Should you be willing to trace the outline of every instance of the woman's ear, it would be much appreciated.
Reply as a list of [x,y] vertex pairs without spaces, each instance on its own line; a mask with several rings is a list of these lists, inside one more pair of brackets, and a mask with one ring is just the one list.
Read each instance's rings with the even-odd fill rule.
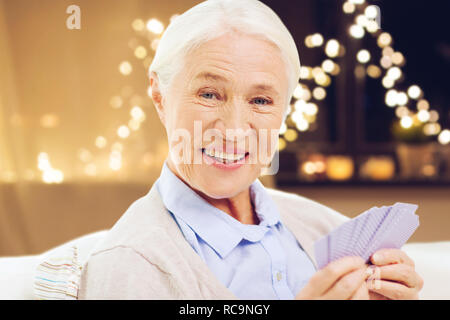
[[162,124],[165,126],[165,108],[163,104],[163,98],[160,89],[159,84],[159,80],[157,75],[153,70],[150,74],[150,78],[151,96],[152,100]]

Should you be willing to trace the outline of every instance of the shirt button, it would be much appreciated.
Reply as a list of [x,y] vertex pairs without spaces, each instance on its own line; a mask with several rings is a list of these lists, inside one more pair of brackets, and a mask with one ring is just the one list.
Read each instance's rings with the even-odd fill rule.
[[277,272],[276,277],[278,282],[279,281],[282,279],[282,273],[281,272]]

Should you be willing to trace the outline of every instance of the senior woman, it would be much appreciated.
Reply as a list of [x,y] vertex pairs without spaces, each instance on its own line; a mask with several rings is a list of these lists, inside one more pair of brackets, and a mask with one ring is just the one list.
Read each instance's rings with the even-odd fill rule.
[[[168,27],[160,42],[150,70],[150,81],[154,105],[168,136],[169,153],[163,165],[160,176],[145,196],[135,201],[97,246],[83,269],[78,299],[322,299],[416,298],[423,282],[415,272],[413,261],[400,250],[383,250],[371,258],[372,263],[379,266],[379,282],[367,282],[369,268],[360,257],[344,257],[317,271],[313,253],[313,242],[349,218],[309,199],[264,187],[258,178],[270,164],[262,155],[266,152],[273,158],[280,127],[285,118],[293,91],[298,83],[300,66],[297,49],[291,35],[277,15],[267,6],[256,0],[208,0],[197,5],[176,18]],[[266,136],[268,131],[276,131],[276,135]]]

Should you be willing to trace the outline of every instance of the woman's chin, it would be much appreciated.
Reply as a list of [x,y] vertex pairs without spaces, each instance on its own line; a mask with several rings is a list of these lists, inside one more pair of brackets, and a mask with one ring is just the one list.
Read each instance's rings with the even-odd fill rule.
[[239,193],[243,191],[247,185],[243,183],[239,183],[239,182],[232,179],[225,179],[221,181],[215,180],[214,179],[202,186],[203,191],[202,192],[206,195],[211,198],[216,199],[230,198],[235,196]]

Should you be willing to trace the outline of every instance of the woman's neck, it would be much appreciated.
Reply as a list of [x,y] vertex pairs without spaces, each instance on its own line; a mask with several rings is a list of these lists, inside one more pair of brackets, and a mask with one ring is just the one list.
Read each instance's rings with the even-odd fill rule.
[[247,189],[241,192],[233,197],[222,199],[217,199],[211,198],[201,192],[196,191],[198,194],[212,205],[221,210],[225,212],[237,220],[244,224],[259,224],[258,218],[254,209],[254,206],[251,200],[249,187]]

